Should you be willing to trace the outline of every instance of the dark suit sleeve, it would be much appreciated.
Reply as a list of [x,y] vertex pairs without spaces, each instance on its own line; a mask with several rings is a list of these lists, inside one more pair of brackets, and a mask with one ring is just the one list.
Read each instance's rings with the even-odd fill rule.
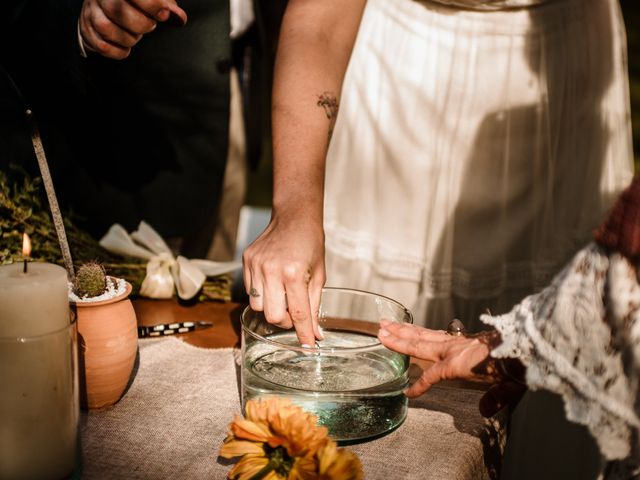
[[6,171],[9,164],[19,164],[34,174],[38,173],[24,113],[27,107],[33,110],[42,134],[50,163],[57,163],[58,154],[63,155],[61,133],[68,119],[74,116],[73,105],[77,103],[84,85],[83,60],[80,56],[77,38],[77,21],[83,0],[5,0],[0,18],[0,152],[0,168]]
[[[5,70],[9,73],[22,92],[28,102],[38,102],[50,92],[69,80],[77,82],[81,79],[82,60],[77,39],[77,21],[83,0],[8,0],[8,12],[0,21],[0,62]],[[54,76],[60,78],[52,80]]]

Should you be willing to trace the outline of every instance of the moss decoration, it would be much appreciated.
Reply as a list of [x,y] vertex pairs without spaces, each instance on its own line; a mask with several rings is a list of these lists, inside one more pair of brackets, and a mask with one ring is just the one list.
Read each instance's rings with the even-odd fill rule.
[[81,298],[86,297],[93,298],[101,295],[107,290],[107,281],[105,269],[102,265],[96,262],[88,262],[81,266],[76,273],[73,286],[75,294]]

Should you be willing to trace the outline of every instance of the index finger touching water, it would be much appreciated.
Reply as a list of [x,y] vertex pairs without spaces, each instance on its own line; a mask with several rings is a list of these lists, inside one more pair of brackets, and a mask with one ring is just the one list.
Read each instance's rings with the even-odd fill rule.
[[322,295],[323,279],[316,283],[312,277],[308,287],[308,293],[311,311],[311,316],[314,333],[316,338],[320,340],[324,340],[324,335],[321,327],[319,324],[319,313]]
[[307,287],[304,283],[297,282],[293,282],[285,285],[288,310],[301,345],[305,345],[310,347],[315,345],[316,337],[314,329],[309,293]]

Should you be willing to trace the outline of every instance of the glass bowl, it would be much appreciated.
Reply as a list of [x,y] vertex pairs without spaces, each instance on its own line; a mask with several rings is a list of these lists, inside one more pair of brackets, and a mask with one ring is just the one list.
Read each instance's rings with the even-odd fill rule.
[[356,442],[380,436],[394,429],[405,420],[407,412],[407,399],[402,390],[408,385],[409,356],[390,351],[377,340],[380,319],[401,323],[412,323],[412,316],[406,308],[394,300],[372,293],[348,289],[324,288],[318,321],[326,337],[312,349],[301,347],[293,330],[283,329],[268,323],[261,312],[256,312],[247,307],[242,315],[242,355],[241,376],[243,409],[249,399],[270,396],[285,396],[304,409],[317,416],[320,424],[327,427],[331,438],[342,443]]

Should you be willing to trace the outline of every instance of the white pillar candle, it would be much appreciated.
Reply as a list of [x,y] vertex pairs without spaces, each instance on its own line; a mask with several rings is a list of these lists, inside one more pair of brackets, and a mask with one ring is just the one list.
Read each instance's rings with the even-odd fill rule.
[[70,328],[67,277],[65,269],[53,264],[30,262],[24,274],[22,262],[0,267],[0,478],[63,478],[73,471],[77,438],[78,406],[77,358],[73,332]]
[[69,324],[69,309],[67,275],[65,269],[55,264],[36,262],[28,262],[27,273],[23,273],[23,263],[16,263],[0,267],[0,337],[27,337],[45,334],[58,330]]

